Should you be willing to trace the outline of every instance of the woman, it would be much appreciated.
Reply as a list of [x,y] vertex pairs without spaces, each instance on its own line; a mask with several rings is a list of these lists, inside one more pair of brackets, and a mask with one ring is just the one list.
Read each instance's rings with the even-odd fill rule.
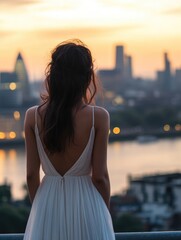
[[[27,111],[25,121],[25,130],[27,161],[27,181],[32,207],[25,233],[24,240],[110,240],[115,239],[109,210],[110,186],[107,168],[107,143],[109,128],[109,114],[105,109],[95,106],[90,105],[96,92],[96,87],[92,56],[88,48],[79,40],[74,41],[64,42],[57,46],[53,52],[51,61],[47,67],[46,78],[47,96],[43,96],[43,103],[38,107],[32,107]],[[45,175],[40,184],[40,166],[41,164]]]

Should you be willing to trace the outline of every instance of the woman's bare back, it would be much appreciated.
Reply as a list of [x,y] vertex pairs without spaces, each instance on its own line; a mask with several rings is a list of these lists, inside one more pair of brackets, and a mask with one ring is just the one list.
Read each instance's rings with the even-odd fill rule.
[[56,170],[57,172],[63,176],[75,163],[79,158],[84,150],[89,140],[91,129],[93,126],[93,117],[94,111],[93,106],[87,105],[83,105],[83,106],[79,108],[77,112],[75,113],[74,122],[74,130],[75,132],[74,137],[74,141],[70,142],[70,144],[69,144],[64,152],[57,152],[53,154],[51,154],[47,151],[45,146],[43,142],[42,131],[41,132],[42,126],[42,121],[44,114],[46,110],[46,106],[39,107],[37,113],[37,124],[39,132],[40,138],[44,147],[44,149],[49,159]]

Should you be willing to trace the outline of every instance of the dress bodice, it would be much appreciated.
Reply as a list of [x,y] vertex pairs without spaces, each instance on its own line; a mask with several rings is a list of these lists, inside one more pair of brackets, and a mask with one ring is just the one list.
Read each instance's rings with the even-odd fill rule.
[[45,175],[50,175],[62,177],[67,176],[75,176],[90,175],[91,171],[91,160],[92,152],[94,141],[95,134],[94,121],[94,107],[92,107],[92,125],[88,141],[83,151],[80,156],[76,161],[63,176],[59,173],[57,171],[54,167],[47,155],[44,149],[39,133],[37,122],[37,111],[38,107],[36,107],[35,112],[35,134],[37,143],[37,147],[43,171],[44,171]]

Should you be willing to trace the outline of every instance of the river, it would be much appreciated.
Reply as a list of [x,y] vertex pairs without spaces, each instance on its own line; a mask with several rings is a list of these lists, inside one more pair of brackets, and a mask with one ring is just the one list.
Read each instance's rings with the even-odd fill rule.
[[[127,176],[131,174],[133,176],[140,176],[144,174],[161,173],[167,173],[181,170],[181,138],[177,138],[173,139],[160,139],[155,141],[144,143],[140,143],[137,141],[115,142],[108,144],[108,167],[110,176],[111,186],[111,193],[113,194],[118,193],[126,189],[128,186]],[[12,191],[14,199],[20,199],[23,195],[22,185],[25,183],[25,152],[23,147],[10,148],[0,149],[0,185],[6,181],[12,185]]]

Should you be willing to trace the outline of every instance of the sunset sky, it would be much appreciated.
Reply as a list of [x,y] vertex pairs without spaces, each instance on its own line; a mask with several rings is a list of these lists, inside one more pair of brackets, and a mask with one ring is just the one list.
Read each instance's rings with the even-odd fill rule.
[[49,59],[50,51],[60,42],[67,39],[78,38],[85,42],[92,51],[93,56],[95,60],[95,66],[97,69],[114,67],[115,61],[115,46],[119,44],[125,45],[126,53],[132,55],[133,59],[134,76],[154,77],[155,69],[163,69],[163,52],[167,51],[172,64],[172,69],[181,68],[181,0],[88,0],[4,0],[0,0],[0,71],[9,71],[13,70],[15,60],[19,51],[21,51],[28,69],[29,74],[31,79],[38,79],[43,77],[45,67]]

